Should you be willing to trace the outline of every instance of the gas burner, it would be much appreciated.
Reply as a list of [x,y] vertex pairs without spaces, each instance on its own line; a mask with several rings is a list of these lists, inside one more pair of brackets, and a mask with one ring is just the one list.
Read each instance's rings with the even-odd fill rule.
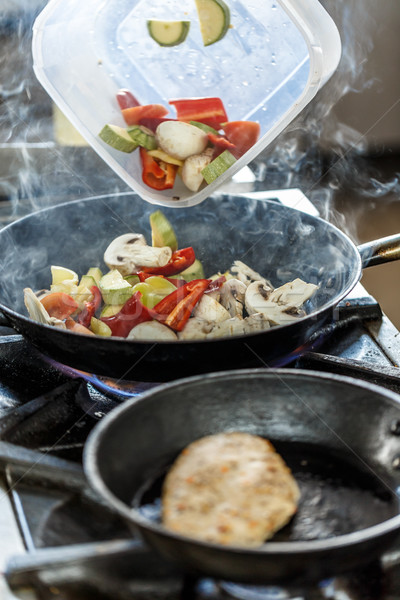
[[289,586],[285,587],[275,586],[260,586],[244,585],[227,582],[220,583],[220,587],[226,596],[236,600],[353,600],[379,600],[382,596],[384,585],[383,580],[384,576],[381,565],[373,562],[368,568],[359,572],[332,578],[307,586]]

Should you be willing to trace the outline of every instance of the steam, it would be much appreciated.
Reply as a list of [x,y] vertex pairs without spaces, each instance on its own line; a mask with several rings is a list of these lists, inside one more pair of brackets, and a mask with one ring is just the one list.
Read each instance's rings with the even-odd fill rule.
[[55,136],[53,103],[35,77],[32,64],[32,26],[37,16],[47,3],[46,0],[12,0],[0,3],[0,41],[2,48],[0,56],[0,200],[0,227],[10,221],[60,202],[92,196],[97,194],[127,191],[126,187],[88,146],[60,145]]
[[267,182],[271,190],[281,187],[299,187],[319,209],[322,216],[334,222],[355,238],[356,234],[333,207],[334,194],[339,190],[356,189],[359,195],[371,200],[384,197],[390,193],[400,196],[400,175],[396,174],[388,181],[383,181],[381,173],[372,167],[367,158],[368,149],[365,136],[369,132],[357,131],[348,125],[340,122],[333,109],[348,92],[360,93],[380,84],[376,77],[366,78],[365,69],[369,55],[373,48],[372,35],[379,22],[379,7],[374,6],[372,2],[355,0],[337,0],[331,3],[326,0],[322,2],[338,27],[342,43],[342,57],[336,72],[311,103],[274,143],[253,164],[257,180],[261,182]]
[[[33,74],[31,53],[32,25],[37,15],[46,4],[46,0],[9,0],[2,3],[0,10],[0,39],[3,49],[0,59],[0,197],[8,199],[0,206],[0,226],[3,211],[15,218],[58,202],[101,194],[130,191],[113,171],[107,167],[91,148],[61,145],[55,140],[52,102]],[[273,189],[299,187],[318,207],[322,216],[343,225],[333,207],[335,193],[348,187],[356,188],[366,200],[382,199],[389,193],[400,195],[399,175],[395,175],[388,181],[383,180],[381,173],[371,170],[365,157],[368,150],[364,134],[339,121],[333,109],[348,92],[360,93],[379,84],[377,78],[366,78],[365,69],[370,53],[373,48],[372,35],[379,23],[380,4],[369,0],[337,0],[333,2],[321,1],[339,29],[343,48],[342,57],[337,71],[312,102],[275,142],[260,155],[251,165],[256,177],[256,189]]]

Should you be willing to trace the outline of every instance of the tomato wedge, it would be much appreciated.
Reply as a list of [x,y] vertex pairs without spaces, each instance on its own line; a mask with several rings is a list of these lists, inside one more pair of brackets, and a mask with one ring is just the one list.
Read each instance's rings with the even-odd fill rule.
[[83,325],[75,321],[70,317],[68,317],[65,322],[66,328],[71,331],[82,334],[89,335],[95,335],[92,331]]
[[139,124],[140,120],[144,118],[159,118],[163,117],[168,113],[168,109],[162,105],[158,104],[150,104],[148,105],[143,105],[135,106],[123,109],[122,112],[123,117],[127,125],[134,125]]
[[65,293],[61,292],[55,292],[49,294],[45,296],[40,300],[42,304],[50,316],[62,320],[64,320],[76,311],[78,307],[78,303],[69,295]]
[[237,158],[246,153],[256,142],[260,134],[260,127],[259,123],[252,121],[232,121],[221,124],[221,126],[227,138],[236,148],[235,150],[231,150],[232,154]]

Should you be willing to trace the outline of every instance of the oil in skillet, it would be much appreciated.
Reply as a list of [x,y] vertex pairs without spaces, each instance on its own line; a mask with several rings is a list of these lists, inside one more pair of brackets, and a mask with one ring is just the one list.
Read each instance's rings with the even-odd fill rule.
[[[358,467],[341,456],[331,454],[324,448],[309,444],[271,441],[291,469],[301,491],[301,496],[297,513],[288,524],[274,535],[273,541],[297,541],[325,539],[364,529],[391,518],[399,513],[399,498],[376,476]],[[132,505],[146,518],[154,522],[161,523],[161,493],[165,472],[145,484],[133,500]]]

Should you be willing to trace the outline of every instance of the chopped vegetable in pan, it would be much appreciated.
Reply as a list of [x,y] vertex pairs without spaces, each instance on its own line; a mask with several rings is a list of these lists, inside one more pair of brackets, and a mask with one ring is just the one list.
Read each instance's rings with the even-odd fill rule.
[[277,288],[261,275],[240,260],[235,260],[229,270],[205,276],[203,267],[192,247],[179,248],[177,237],[171,224],[159,209],[150,215],[152,242],[150,246],[142,233],[129,233],[116,237],[106,248],[103,259],[108,271],[93,266],[81,277],[67,266],[51,266],[52,280],[48,290],[35,293],[29,288],[24,289],[25,304],[31,318],[41,323],[90,335],[111,336],[142,340],[186,340],[209,339],[250,333],[293,322],[305,314],[301,306],[314,294],[318,286],[297,278]]

